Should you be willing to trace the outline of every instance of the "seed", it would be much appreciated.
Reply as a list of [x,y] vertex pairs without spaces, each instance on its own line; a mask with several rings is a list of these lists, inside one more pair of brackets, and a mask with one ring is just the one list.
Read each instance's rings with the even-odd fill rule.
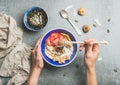
[[77,23],[80,21],[76,20],[74,21]]
[[110,31],[111,30],[107,29],[107,33],[110,33]]
[[115,67],[114,72],[117,72],[117,69]]
[[96,24],[94,22],[93,26],[96,27]]
[[109,23],[111,20],[111,18],[109,18],[108,21]]

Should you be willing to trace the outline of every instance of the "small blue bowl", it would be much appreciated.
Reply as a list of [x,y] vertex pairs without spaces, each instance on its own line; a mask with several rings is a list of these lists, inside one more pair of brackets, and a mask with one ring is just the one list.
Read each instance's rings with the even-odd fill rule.
[[[38,31],[42,28],[44,28],[48,21],[48,18],[46,13],[42,8],[38,7],[32,7],[26,11],[24,15],[23,22],[27,30],[28,29],[32,31]],[[44,23],[37,27],[35,27],[31,26],[28,22],[28,16],[31,15],[29,14],[35,10],[38,10],[39,12],[43,12],[43,15],[42,16],[44,17],[45,21]],[[43,19],[43,18],[42,17],[42,19]]]
[[49,64],[56,67],[61,67],[65,66],[69,64],[75,59],[77,51],[77,44],[73,44],[73,52],[71,56],[70,55],[70,60],[66,60],[65,63],[59,64],[58,61],[54,61],[52,60],[48,57],[47,56],[45,53],[45,44],[46,40],[51,34],[52,33],[56,32],[68,34],[70,37],[72,41],[76,41],[75,36],[74,38],[73,34],[66,30],[62,28],[58,29],[55,29],[48,32],[42,37],[42,40],[40,46],[41,46],[41,50],[40,51],[44,60]]

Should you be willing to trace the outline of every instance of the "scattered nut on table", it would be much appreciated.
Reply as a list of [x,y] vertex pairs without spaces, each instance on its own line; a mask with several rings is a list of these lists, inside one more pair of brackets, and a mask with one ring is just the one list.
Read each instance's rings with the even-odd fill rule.
[[84,8],[80,8],[78,11],[78,13],[80,16],[84,16],[86,12]]
[[111,30],[107,29],[107,33],[110,33],[110,31]]
[[82,29],[84,33],[86,33],[90,31],[90,26],[86,24],[87,25],[83,25]]
[[79,21],[75,19],[76,20],[74,20],[77,24]]
[[111,18],[110,18],[106,21],[110,22],[111,20]]

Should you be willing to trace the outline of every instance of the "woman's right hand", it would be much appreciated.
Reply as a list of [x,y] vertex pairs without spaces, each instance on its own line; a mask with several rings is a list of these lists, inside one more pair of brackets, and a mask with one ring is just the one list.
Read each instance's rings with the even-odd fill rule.
[[81,44],[80,47],[80,51],[84,50],[82,49],[85,48],[84,60],[86,68],[90,69],[88,68],[94,68],[96,63],[97,57],[98,59],[99,51],[99,44],[93,43],[98,41],[94,39],[88,39],[84,41],[85,43],[86,44]]

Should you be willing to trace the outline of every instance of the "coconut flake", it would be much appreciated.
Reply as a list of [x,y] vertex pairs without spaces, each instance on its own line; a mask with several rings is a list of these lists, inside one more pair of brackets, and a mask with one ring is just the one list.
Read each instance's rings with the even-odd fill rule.
[[69,5],[69,6],[65,8],[66,11],[71,8],[73,8],[73,5]]
[[102,25],[98,19],[93,20],[95,21],[96,25],[101,26]]
[[98,61],[101,61],[102,59],[102,57],[100,57],[99,56]]

